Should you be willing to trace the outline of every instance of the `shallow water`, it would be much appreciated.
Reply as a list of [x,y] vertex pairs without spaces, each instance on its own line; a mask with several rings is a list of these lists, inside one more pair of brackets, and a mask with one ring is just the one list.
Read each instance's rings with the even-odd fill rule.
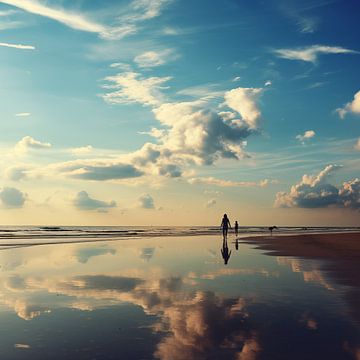
[[222,241],[219,237],[202,235],[194,237],[166,237],[90,243],[35,246],[3,249],[0,253],[0,339],[1,359],[205,359],[356,359],[356,354],[360,352],[359,322],[352,317],[351,304],[346,301],[350,289],[334,282],[321,269],[321,262],[268,256],[240,241],[237,251],[232,236],[228,241],[230,257],[226,266],[221,254]]
[[[146,237],[175,236],[219,235],[219,226],[176,226],[178,227],[140,226],[0,226],[0,247],[30,244],[29,245],[63,243],[86,242],[92,242],[113,239],[137,239]],[[280,227],[274,230],[274,234],[281,235],[292,234],[340,232],[359,232],[360,227]],[[269,228],[266,226],[240,226],[239,233],[240,237],[269,233]]]

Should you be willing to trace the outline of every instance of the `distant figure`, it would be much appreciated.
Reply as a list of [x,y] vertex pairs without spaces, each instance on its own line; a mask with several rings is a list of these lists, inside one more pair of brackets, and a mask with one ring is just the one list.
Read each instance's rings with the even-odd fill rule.
[[224,237],[223,240],[223,245],[221,251],[222,256],[224,261],[224,264],[227,265],[231,255],[231,249],[229,253],[229,251],[226,237]]
[[271,237],[272,235],[272,233],[274,229],[278,229],[277,226],[272,226],[268,228],[270,232]]
[[221,224],[221,226],[223,233],[223,239],[226,239],[227,237],[228,230],[229,226],[231,229],[231,225],[229,220],[227,216],[227,214],[224,214]]
[[235,249],[238,250],[238,245],[239,247],[238,242],[238,238],[236,238],[235,243]]
[[236,220],[235,223],[234,227],[236,238],[238,235],[238,226],[239,228],[238,223]]

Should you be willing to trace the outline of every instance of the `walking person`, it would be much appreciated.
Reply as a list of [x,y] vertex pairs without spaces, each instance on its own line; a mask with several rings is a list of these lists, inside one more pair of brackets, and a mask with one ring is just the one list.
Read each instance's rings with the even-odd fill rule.
[[226,239],[227,237],[228,232],[228,228],[231,228],[231,225],[229,220],[227,216],[227,214],[224,214],[221,224],[221,226],[223,234],[223,238]]
[[235,221],[234,229],[235,231],[235,235],[237,238],[238,234],[238,230],[239,226],[237,221]]

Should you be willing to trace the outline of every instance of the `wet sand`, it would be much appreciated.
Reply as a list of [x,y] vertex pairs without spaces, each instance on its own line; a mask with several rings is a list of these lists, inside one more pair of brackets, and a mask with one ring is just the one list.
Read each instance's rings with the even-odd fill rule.
[[329,277],[333,281],[341,285],[348,286],[349,288],[346,295],[347,300],[356,319],[360,322],[360,233],[330,233],[326,234],[316,234],[280,235],[252,237],[240,239],[243,242],[254,245],[259,249],[264,250],[267,255],[278,256],[283,256],[306,259],[316,259],[321,261],[321,268]]

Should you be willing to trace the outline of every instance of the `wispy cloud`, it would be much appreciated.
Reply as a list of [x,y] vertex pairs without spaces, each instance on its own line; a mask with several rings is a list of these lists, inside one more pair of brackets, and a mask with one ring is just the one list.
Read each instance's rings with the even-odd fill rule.
[[199,184],[212,185],[222,187],[265,187],[272,183],[274,183],[277,181],[266,179],[257,182],[255,181],[235,181],[219,179],[212,177],[199,177],[197,178],[191,178],[187,181],[192,184]]
[[35,47],[31,45],[15,44],[0,42],[0,46],[5,47],[14,48],[24,50],[35,50]]
[[59,7],[55,8],[36,0],[0,0],[1,3],[16,7],[24,11],[41,16],[46,17],[59,22],[73,29],[94,33],[96,33],[101,37],[107,39],[117,39],[137,32],[137,28],[136,23],[142,21],[150,19],[159,16],[164,6],[172,1],[170,0],[134,0],[131,4],[126,15],[118,17],[118,26],[107,26],[92,20],[80,13],[72,12]]
[[113,84],[103,87],[106,88],[115,89],[116,90],[103,95],[103,99],[107,102],[113,104],[138,102],[145,105],[159,105],[163,96],[159,90],[164,88],[164,83],[171,79],[171,77],[158,77],[142,78],[139,73],[131,72],[125,72],[114,76],[110,76],[105,79]]
[[337,46],[314,45],[307,47],[300,47],[291,49],[289,48],[279,49],[273,50],[274,54],[281,58],[292,60],[298,60],[308,62],[316,62],[320,54],[356,54],[360,52],[353,50]]
[[19,113],[16,113],[15,116],[18,117],[27,117],[31,115],[31,113],[27,112],[23,112]]
[[134,58],[134,61],[139,67],[146,68],[156,67],[164,64],[168,62],[168,61],[175,60],[178,56],[174,51],[173,49],[164,49],[166,50],[156,51],[148,51],[143,53],[139,55]]
[[102,25],[98,24],[87,19],[83,16],[79,14],[69,12],[62,9],[58,9],[52,8],[43,4],[36,0],[1,0],[0,2],[6,4],[10,5],[31,13],[49,18],[62,23],[74,29],[97,33],[101,33],[106,32],[106,28]]

